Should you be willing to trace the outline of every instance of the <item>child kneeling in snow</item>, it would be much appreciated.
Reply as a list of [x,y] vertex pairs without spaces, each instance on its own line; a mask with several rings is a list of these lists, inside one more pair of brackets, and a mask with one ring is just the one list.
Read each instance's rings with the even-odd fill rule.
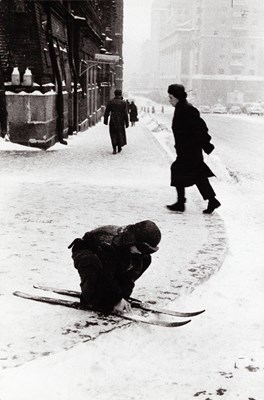
[[82,307],[98,310],[107,313],[122,313],[127,311],[131,311],[131,306],[128,300],[133,290],[136,280],[144,273],[151,263],[151,254],[158,250],[158,245],[161,239],[161,232],[155,223],[149,220],[145,220],[132,225],[121,227],[113,225],[102,226],[86,233],[82,239],[78,238],[74,240],[68,248],[72,248],[72,257],[74,261],[74,266],[78,271],[81,281],[81,303]]

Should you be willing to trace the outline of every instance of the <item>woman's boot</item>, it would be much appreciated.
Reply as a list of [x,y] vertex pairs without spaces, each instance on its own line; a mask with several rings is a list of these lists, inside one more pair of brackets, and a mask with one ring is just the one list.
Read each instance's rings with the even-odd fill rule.
[[186,199],[184,198],[180,199],[177,199],[179,200],[175,203],[171,205],[167,205],[166,207],[171,211],[173,211],[184,212],[185,210],[185,205]]
[[209,198],[207,209],[203,210],[203,213],[206,214],[210,214],[217,208],[221,206],[221,203],[214,197],[210,199]]

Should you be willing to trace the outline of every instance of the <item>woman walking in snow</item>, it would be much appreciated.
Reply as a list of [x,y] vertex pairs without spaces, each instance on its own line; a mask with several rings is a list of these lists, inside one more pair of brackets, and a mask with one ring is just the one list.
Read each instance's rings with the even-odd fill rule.
[[139,121],[138,120],[138,112],[137,107],[134,102],[135,101],[131,101],[131,103],[129,107],[129,111],[130,117],[131,126],[135,126],[135,122]]
[[175,107],[174,117],[172,123],[172,130],[174,135],[177,157],[171,166],[171,186],[175,186],[177,193],[177,202],[171,205],[167,205],[167,208],[172,211],[184,212],[185,208],[185,187],[196,185],[204,200],[208,200],[208,207],[202,212],[209,215],[222,204],[215,198],[216,194],[209,182],[208,177],[215,176],[203,160],[203,151],[209,155],[215,147],[210,143],[211,137],[208,133],[208,129],[198,110],[186,101],[187,94],[183,85],[179,84],[173,84],[168,87],[169,101],[171,105]]

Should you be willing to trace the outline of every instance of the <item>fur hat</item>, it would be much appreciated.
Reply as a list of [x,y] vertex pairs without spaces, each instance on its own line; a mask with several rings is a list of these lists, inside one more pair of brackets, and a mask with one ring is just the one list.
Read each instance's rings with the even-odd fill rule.
[[168,93],[172,95],[179,100],[185,100],[187,97],[187,93],[185,91],[185,87],[183,85],[179,84],[171,84],[173,85],[169,85],[168,89]]

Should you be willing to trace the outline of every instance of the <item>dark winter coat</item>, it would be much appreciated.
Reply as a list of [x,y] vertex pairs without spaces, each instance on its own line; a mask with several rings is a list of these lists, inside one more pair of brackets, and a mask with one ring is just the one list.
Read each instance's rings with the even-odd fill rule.
[[194,184],[202,178],[215,176],[210,169],[203,161],[203,150],[208,154],[212,152],[215,147],[210,143],[211,137],[208,133],[208,129],[198,110],[185,100],[183,101],[179,101],[176,106],[172,123],[172,128],[175,141],[175,146],[177,157],[171,166],[171,186],[177,186],[177,184],[181,184],[184,186],[190,186]]
[[128,299],[132,292],[136,281],[143,273],[147,269],[151,262],[151,255],[132,255],[129,251],[129,241],[127,246],[120,246],[117,240],[124,230],[124,228],[112,225],[106,225],[93,230],[86,233],[82,239],[77,239],[73,242],[72,253],[75,268],[78,270],[81,280],[81,284],[83,300],[96,308],[108,313],[112,311],[113,307],[123,298]]
[[106,126],[110,115],[110,120],[109,127],[110,135],[113,148],[117,146],[123,147],[127,143],[126,139],[126,135],[125,128],[129,126],[128,116],[127,111],[126,102],[119,97],[115,97],[115,98],[109,101],[106,108],[104,115],[104,123]]
[[132,102],[129,108],[130,120],[132,122],[137,122],[138,120],[138,113],[137,106],[133,103]]

